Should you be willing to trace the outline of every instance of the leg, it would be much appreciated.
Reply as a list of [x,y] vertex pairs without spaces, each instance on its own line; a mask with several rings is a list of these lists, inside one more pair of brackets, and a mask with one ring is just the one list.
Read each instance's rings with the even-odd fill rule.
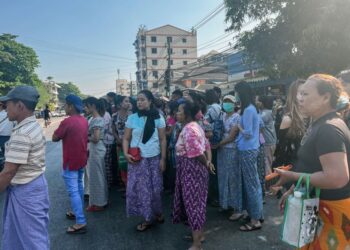
[[72,209],[76,217],[76,224],[79,225],[84,225],[86,224],[86,220],[83,211],[83,202],[81,196],[81,190],[79,190],[79,178],[80,176],[82,180],[82,172],[78,171],[70,171],[67,169],[68,170],[64,170],[63,175],[67,191],[68,191],[70,197]]

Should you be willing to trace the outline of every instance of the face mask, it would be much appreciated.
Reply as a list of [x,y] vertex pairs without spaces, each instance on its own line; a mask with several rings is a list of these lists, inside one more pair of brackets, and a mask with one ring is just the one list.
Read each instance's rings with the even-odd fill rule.
[[230,113],[234,111],[234,104],[232,103],[225,103],[224,101],[223,106],[223,108],[225,112]]

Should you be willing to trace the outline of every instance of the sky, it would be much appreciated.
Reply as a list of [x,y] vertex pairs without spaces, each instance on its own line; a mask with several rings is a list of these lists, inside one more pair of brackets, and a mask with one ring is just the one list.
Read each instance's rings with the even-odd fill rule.
[[[135,80],[136,62],[135,50],[132,44],[135,40],[139,25],[145,25],[149,30],[168,24],[187,30],[199,22],[220,4],[223,0],[69,0],[32,0],[28,1],[22,0],[0,0],[0,34],[7,33],[18,35],[17,41],[35,49],[40,61],[40,66],[37,70],[40,79],[44,80],[51,75],[56,82],[74,82],[84,94],[100,96],[107,92],[115,90],[115,81],[117,77],[117,69],[120,69],[120,78]],[[197,46],[202,49],[197,52],[199,56],[204,54],[214,49],[219,49],[226,46],[233,35],[228,37],[224,37],[225,31],[228,25],[225,21],[225,9],[197,31]],[[211,44],[206,43],[220,36],[225,38]]]

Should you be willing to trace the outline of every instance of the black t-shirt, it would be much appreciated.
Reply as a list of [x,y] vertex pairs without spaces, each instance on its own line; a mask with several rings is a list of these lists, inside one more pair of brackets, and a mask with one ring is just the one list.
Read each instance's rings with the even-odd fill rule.
[[[308,130],[301,143],[301,146],[298,152],[298,158],[294,171],[306,173],[313,173],[322,171],[322,166],[320,162],[319,157],[326,154],[336,152],[346,152],[347,154],[348,163],[350,163],[350,133],[348,128],[344,122],[334,111],[325,115],[314,122]],[[334,189],[330,190],[324,189],[321,190],[321,199],[326,200],[338,200],[350,198],[350,181],[346,186],[340,189]]]

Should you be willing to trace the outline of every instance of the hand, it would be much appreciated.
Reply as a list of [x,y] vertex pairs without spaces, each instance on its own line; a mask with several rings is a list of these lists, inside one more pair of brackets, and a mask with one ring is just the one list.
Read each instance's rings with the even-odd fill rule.
[[129,154],[126,154],[124,155],[125,159],[129,162],[128,163],[134,164],[135,162],[135,160],[133,156]]
[[212,164],[209,160],[207,163],[207,167],[210,173],[214,175],[216,174],[215,171],[215,166],[213,164],[213,162]]
[[278,182],[273,186],[282,186],[287,183],[294,180],[294,178],[293,177],[295,172],[283,170],[282,169],[274,168],[275,172],[280,175]]
[[166,167],[165,160],[161,159],[160,162],[160,169],[162,173],[165,171]]
[[290,189],[286,192],[284,193],[279,202],[279,207],[281,212],[284,212],[285,204],[287,200],[289,195],[293,194],[295,186],[293,184]]

